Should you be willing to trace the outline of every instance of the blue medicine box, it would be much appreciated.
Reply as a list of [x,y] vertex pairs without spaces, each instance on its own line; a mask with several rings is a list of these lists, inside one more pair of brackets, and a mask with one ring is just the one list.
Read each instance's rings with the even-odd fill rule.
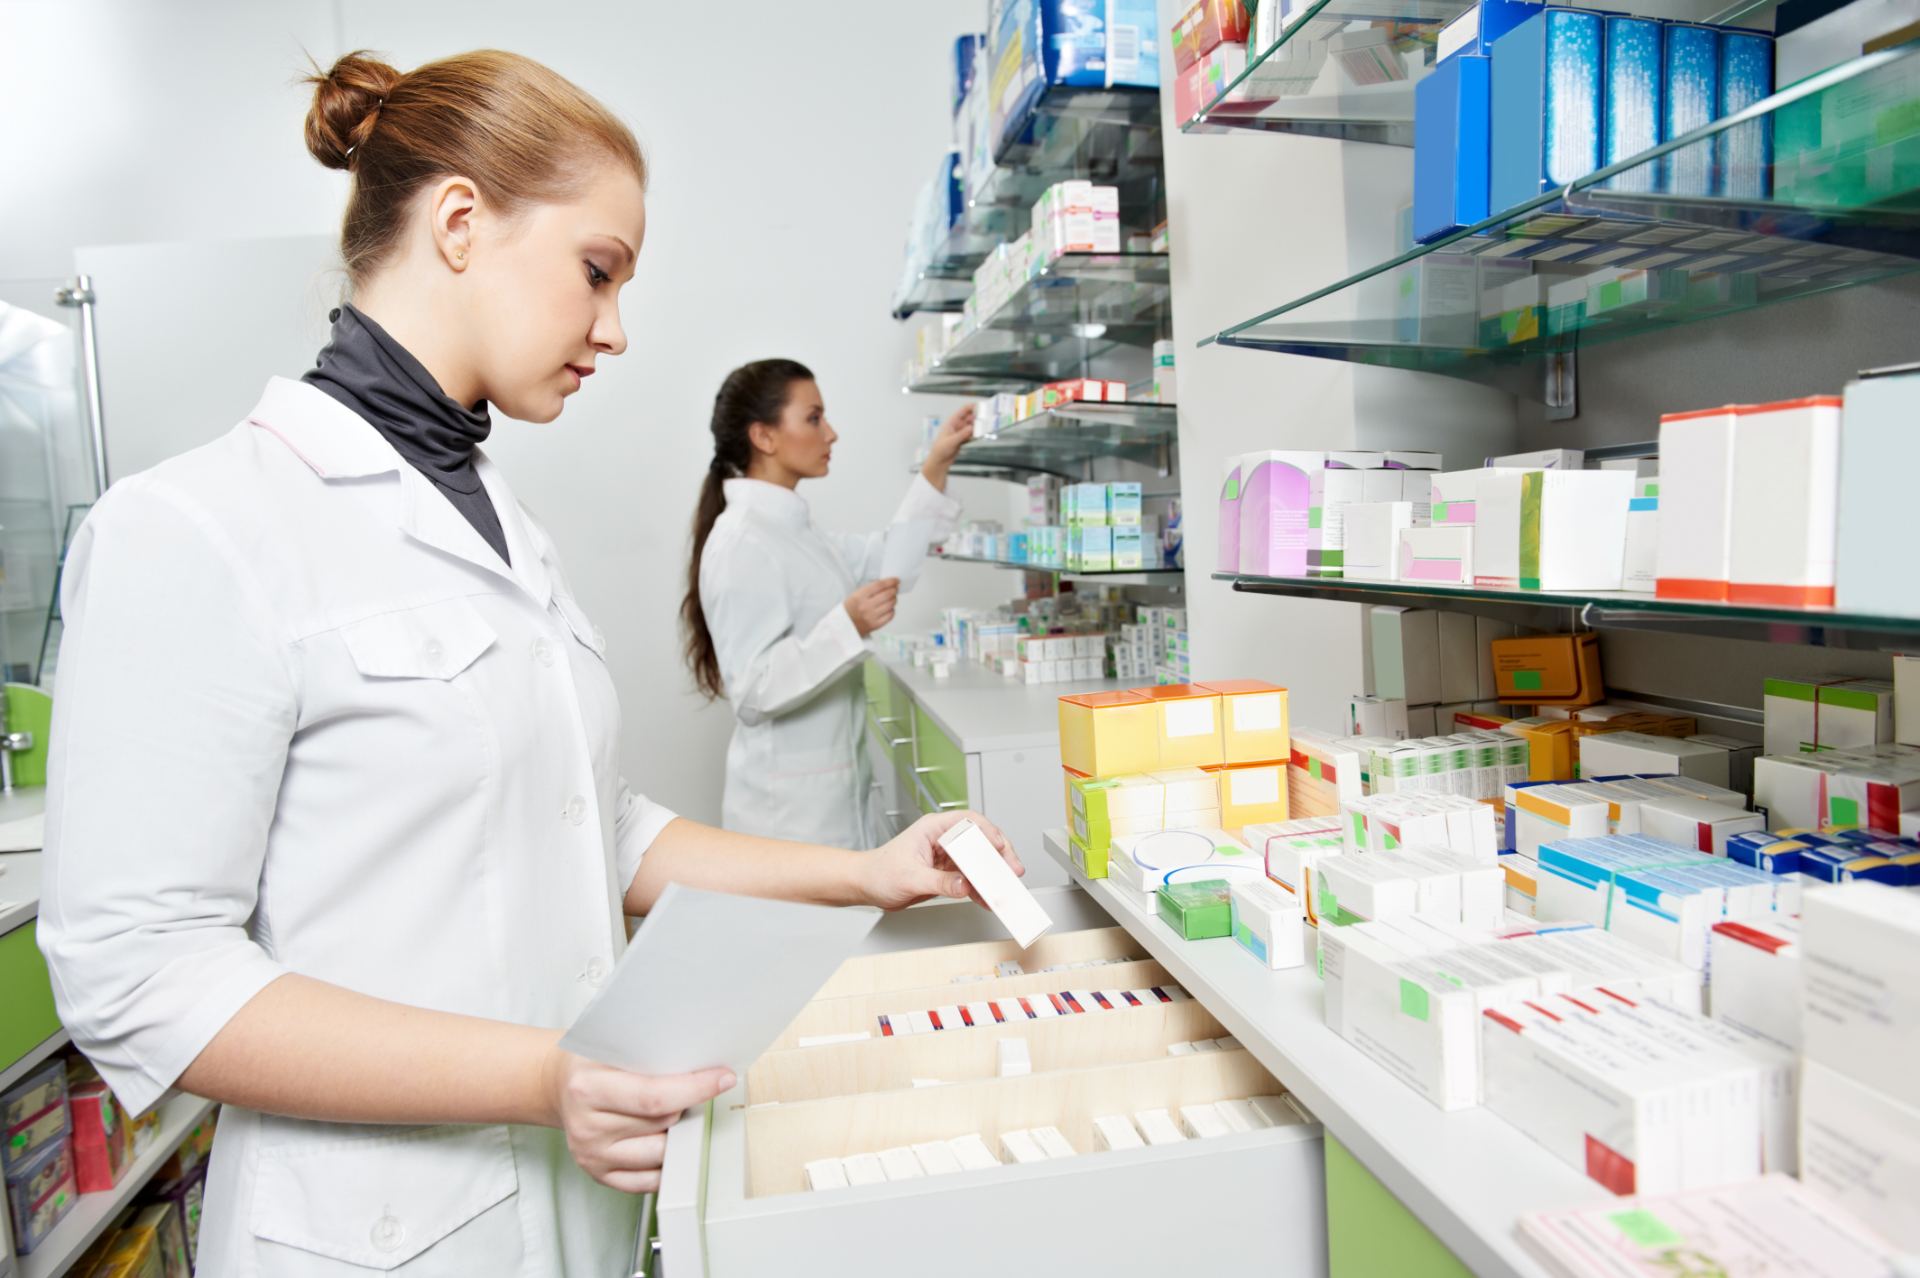
[[992,134],[996,159],[1016,143],[1031,140],[1039,104],[1051,86],[1094,88],[1130,87],[1153,88],[1159,85],[1157,23],[1146,0],[1003,0],[990,39],[991,51],[986,61]]
[[[1725,29],[1718,34],[1718,97],[1716,119],[1731,116],[1772,94],[1774,85],[1774,40],[1766,34]],[[1714,162],[1715,181],[1714,194],[1737,199],[1766,199],[1770,194],[1772,147],[1771,119],[1760,119],[1732,126],[1716,136]]]
[[1457,55],[1489,57],[1495,43],[1509,32],[1541,11],[1539,0],[1478,0],[1443,28],[1438,38],[1439,57],[1442,61]]
[[1491,66],[1490,207],[1496,211],[1513,208],[1599,168],[1602,89],[1602,22],[1596,13],[1563,8],[1546,8],[1495,42]]
[[[1663,139],[1662,91],[1664,30],[1658,20],[1610,14],[1603,19],[1604,114],[1602,136],[1602,165],[1608,167],[1655,148]],[[1610,184],[1617,189],[1651,190],[1653,183],[1652,165],[1617,175]]]
[[1490,58],[1464,52],[1443,59],[1415,85],[1414,190],[1411,231],[1416,242],[1429,242],[1484,220],[1489,214]]
[[[1719,32],[1708,26],[1671,23],[1666,28],[1663,85],[1663,132],[1669,142],[1711,123],[1717,116],[1719,101]],[[1713,190],[1714,144],[1705,142],[1680,148],[1663,159],[1663,193],[1688,196],[1708,196]]]
[[952,90],[952,113],[957,116],[968,92],[972,89],[979,66],[979,60],[984,56],[985,34],[971,34],[957,37],[954,47],[954,74]]

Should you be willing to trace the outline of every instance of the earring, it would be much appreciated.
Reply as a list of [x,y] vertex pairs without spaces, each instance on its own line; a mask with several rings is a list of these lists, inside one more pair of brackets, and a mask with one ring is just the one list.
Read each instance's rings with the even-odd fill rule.
[[466,252],[463,248],[459,250],[456,250],[455,257],[456,261],[459,262],[464,263],[466,256]]

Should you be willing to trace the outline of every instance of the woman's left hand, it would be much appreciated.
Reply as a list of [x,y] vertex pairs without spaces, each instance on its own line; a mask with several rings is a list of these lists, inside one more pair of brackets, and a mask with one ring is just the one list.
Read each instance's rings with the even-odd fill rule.
[[976,406],[969,404],[947,418],[932,443],[922,473],[935,487],[942,488],[948,471],[953,464],[962,445],[973,437]]
[[901,909],[935,897],[969,898],[985,907],[978,894],[937,843],[938,837],[963,820],[972,820],[991,841],[1017,875],[1024,875],[1024,867],[1003,833],[994,824],[975,813],[961,811],[924,816],[896,838],[864,857],[866,903],[888,910]]

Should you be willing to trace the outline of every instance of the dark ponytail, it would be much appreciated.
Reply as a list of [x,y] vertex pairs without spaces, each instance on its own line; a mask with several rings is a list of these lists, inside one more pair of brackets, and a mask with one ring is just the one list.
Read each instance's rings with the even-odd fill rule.
[[748,429],[755,423],[777,425],[787,403],[793,382],[815,380],[809,368],[789,359],[769,359],[746,364],[728,375],[716,396],[710,427],[715,450],[700,490],[692,528],[688,588],[680,610],[685,639],[685,655],[698,689],[711,700],[725,696],[723,678],[700,596],[700,575],[704,548],[715,521],[725,506],[724,481],[745,476],[753,453]]

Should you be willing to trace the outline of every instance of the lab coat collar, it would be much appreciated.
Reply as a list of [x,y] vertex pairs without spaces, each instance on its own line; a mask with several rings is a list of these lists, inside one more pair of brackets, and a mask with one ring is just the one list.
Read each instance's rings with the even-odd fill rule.
[[810,509],[806,501],[795,490],[765,481],[742,477],[724,480],[723,490],[727,507],[748,511],[783,526],[804,527],[810,523]]
[[545,611],[552,601],[552,580],[548,560],[552,548],[542,540],[538,545],[505,478],[482,450],[475,449],[475,465],[500,520],[507,543],[511,567],[499,557],[452,503],[424,476],[410,466],[372,426],[346,406],[312,385],[277,377],[271,380],[248,422],[277,438],[298,458],[324,480],[333,481],[397,473],[402,491],[398,524],[409,537],[520,585]]

